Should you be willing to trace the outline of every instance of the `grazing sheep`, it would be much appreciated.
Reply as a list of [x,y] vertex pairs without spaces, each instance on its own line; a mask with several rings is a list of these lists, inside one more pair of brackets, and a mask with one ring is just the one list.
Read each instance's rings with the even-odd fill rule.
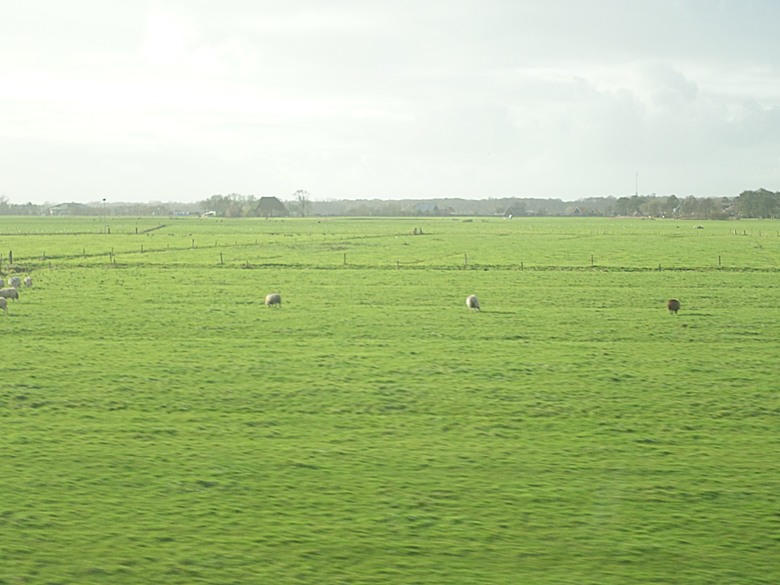
[[9,282],[9,285],[14,288],[19,288],[21,285],[21,278],[17,276],[12,276]]
[[278,293],[270,293],[265,298],[265,305],[269,307],[274,306],[281,307],[281,295]]
[[476,295],[471,295],[467,297],[466,302],[466,306],[471,309],[475,309],[479,311],[480,309],[480,304],[478,299]]
[[29,276],[28,276],[23,280],[25,287],[32,287],[32,278]]
[[18,291],[14,288],[5,288],[0,290],[0,297],[5,298],[10,298],[15,300],[19,300],[19,295]]
[[667,307],[671,315],[671,313],[677,314],[681,306],[681,304],[679,300],[675,299],[669,299],[667,302]]
[[3,297],[0,297],[0,309],[2,309],[6,315],[8,314],[7,301],[7,299]]

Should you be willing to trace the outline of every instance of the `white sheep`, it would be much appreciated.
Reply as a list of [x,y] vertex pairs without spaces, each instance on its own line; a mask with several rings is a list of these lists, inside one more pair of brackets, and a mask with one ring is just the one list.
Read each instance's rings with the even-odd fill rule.
[[21,285],[21,278],[17,276],[14,276],[10,278],[9,285],[14,288],[19,288]]
[[25,287],[32,287],[32,280],[31,276],[28,276],[24,279],[24,283]]
[[479,311],[480,309],[480,304],[478,299],[476,295],[471,295],[467,297],[466,302],[466,306],[471,309],[475,309]]
[[265,298],[265,305],[269,307],[274,306],[281,307],[281,295],[278,293],[270,293]]

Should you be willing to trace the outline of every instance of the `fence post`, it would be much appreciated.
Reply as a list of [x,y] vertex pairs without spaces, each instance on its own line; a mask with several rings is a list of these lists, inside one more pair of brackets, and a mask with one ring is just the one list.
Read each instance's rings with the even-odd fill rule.
[[220,254],[220,264],[224,264],[223,258],[223,254],[221,252]]

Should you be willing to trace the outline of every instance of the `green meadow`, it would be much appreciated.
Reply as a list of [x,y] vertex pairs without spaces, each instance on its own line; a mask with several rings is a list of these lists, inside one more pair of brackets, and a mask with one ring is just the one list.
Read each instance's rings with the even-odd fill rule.
[[[3,351],[0,375],[0,585],[35,584],[549,584],[777,584],[780,572],[780,221],[699,222],[604,218],[260,219],[1,217],[0,270],[5,281],[13,270],[35,280],[0,318]],[[264,307],[263,296],[280,291],[282,308]],[[682,301],[679,315],[670,315],[664,304],[672,296]],[[482,312],[465,308],[468,294],[479,295]]]

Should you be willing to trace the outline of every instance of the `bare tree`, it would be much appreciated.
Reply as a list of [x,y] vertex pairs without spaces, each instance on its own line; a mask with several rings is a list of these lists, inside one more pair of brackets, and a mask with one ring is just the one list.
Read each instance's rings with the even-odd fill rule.
[[298,204],[299,209],[301,217],[306,217],[307,208],[310,202],[309,195],[307,191],[298,189],[294,194],[294,196]]

